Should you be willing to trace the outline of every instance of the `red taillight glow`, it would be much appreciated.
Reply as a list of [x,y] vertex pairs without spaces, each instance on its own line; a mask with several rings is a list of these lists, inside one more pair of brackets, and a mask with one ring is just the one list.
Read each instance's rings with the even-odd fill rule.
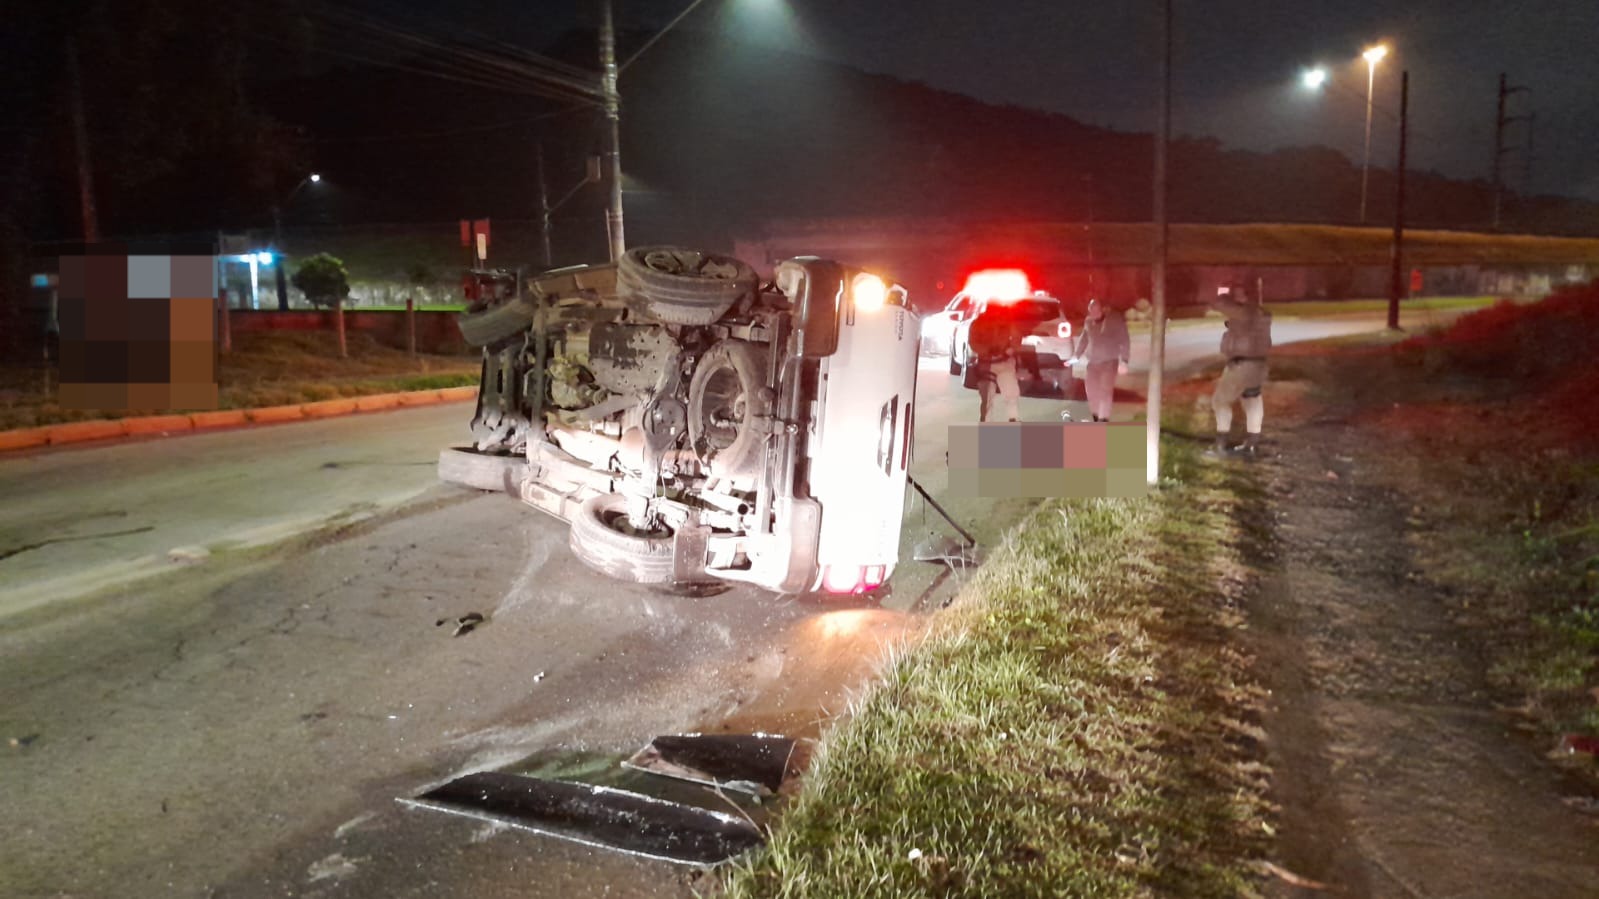
[[886,577],[886,566],[878,565],[864,567],[849,565],[842,566],[828,566],[824,569],[822,585],[824,591],[833,594],[848,594],[857,595],[869,592],[882,585]]
[[1019,269],[989,269],[973,272],[968,276],[964,291],[975,298],[1005,302],[1023,299],[1032,296],[1032,289],[1027,274]]

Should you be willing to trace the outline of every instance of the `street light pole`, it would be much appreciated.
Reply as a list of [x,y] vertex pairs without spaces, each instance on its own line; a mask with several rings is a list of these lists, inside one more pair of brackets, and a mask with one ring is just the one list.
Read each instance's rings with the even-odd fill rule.
[[320,182],[321,176],[317,173],[313,173],[300,180],[281,202],[272,207],[274,230],[272,250],[275,267],[275,279],[279,311],[289,311],[287,292],[287,281],[284,263],[282,228],[282,207],[288,204],[306,184]]
[[1359,220],[1361,224],[1365,224],[1367,219],[1367,199],[1373,101],[1374,77],[1376,64],[1388,53],[1386,45],[1378,45],[1365,51],[1362,56],[1368,63],[1368,84],[1361,186],[1360,215]]
[[618,261],[625,252],[624,222],[620,152],[620,100],[618,88],[618,69],[615,50],[615,38],[611,0],[602,0],[602,19],[600,36],[601,74],[601,90],[608,133],[608,174],[610,181],[610,193],[607,214],[607,229],[611,261]]
[[275,266],[275,280],[279,311],[289,311],[287,291],[287,283],[282,246],[281,207],[275,204],[272,209],[274,225],[274,235],[272,247]]

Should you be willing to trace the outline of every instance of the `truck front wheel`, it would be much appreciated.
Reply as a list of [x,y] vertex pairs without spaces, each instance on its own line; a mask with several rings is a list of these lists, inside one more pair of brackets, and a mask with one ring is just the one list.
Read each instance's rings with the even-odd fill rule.
[[593,570],[616,579],[633,583],[657,585],[672,582],[674,573],[673,555],[674,537],[671,531],[663,526],[651,533],[640,533],[629,524],[624,496],[617,492],[593,497],[584,502],[572,519],[569,534],[569,545],[574,555]]

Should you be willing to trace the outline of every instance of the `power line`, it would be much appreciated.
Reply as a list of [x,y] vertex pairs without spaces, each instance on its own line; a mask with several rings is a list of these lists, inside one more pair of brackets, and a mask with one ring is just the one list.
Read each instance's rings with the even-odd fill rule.
[[593,111],[593,107],[585,104],[565,108],[544,114],[507,121],[483,125],[441,130],[372,136],[361,136],[312,139],[314,143],[354,143],[358,142],[422,140],[513,128],[582,111]]

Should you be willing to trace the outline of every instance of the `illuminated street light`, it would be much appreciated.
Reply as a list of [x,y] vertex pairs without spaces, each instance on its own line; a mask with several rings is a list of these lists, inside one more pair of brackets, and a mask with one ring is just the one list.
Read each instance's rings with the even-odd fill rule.
[[1368,85],[1364,148],[1362,171],[1360,213],[1360,224],[1366,223],[1368,173],[1369,165],[1374,78],[1376,65],[1389,53],[1387,45],[1379,44],[1366,50],[1362,55],[1368,64]]
[[312,173],[309,177],[309,181],[313,183],[319,183],[321,179],[320,174],[316,173]]
[[1319,90],[1324,86],[1329,76],[1325,68],[1317,67],[1305,71],[1302,75],[1302,83],[1305,88],[1312,90]]

